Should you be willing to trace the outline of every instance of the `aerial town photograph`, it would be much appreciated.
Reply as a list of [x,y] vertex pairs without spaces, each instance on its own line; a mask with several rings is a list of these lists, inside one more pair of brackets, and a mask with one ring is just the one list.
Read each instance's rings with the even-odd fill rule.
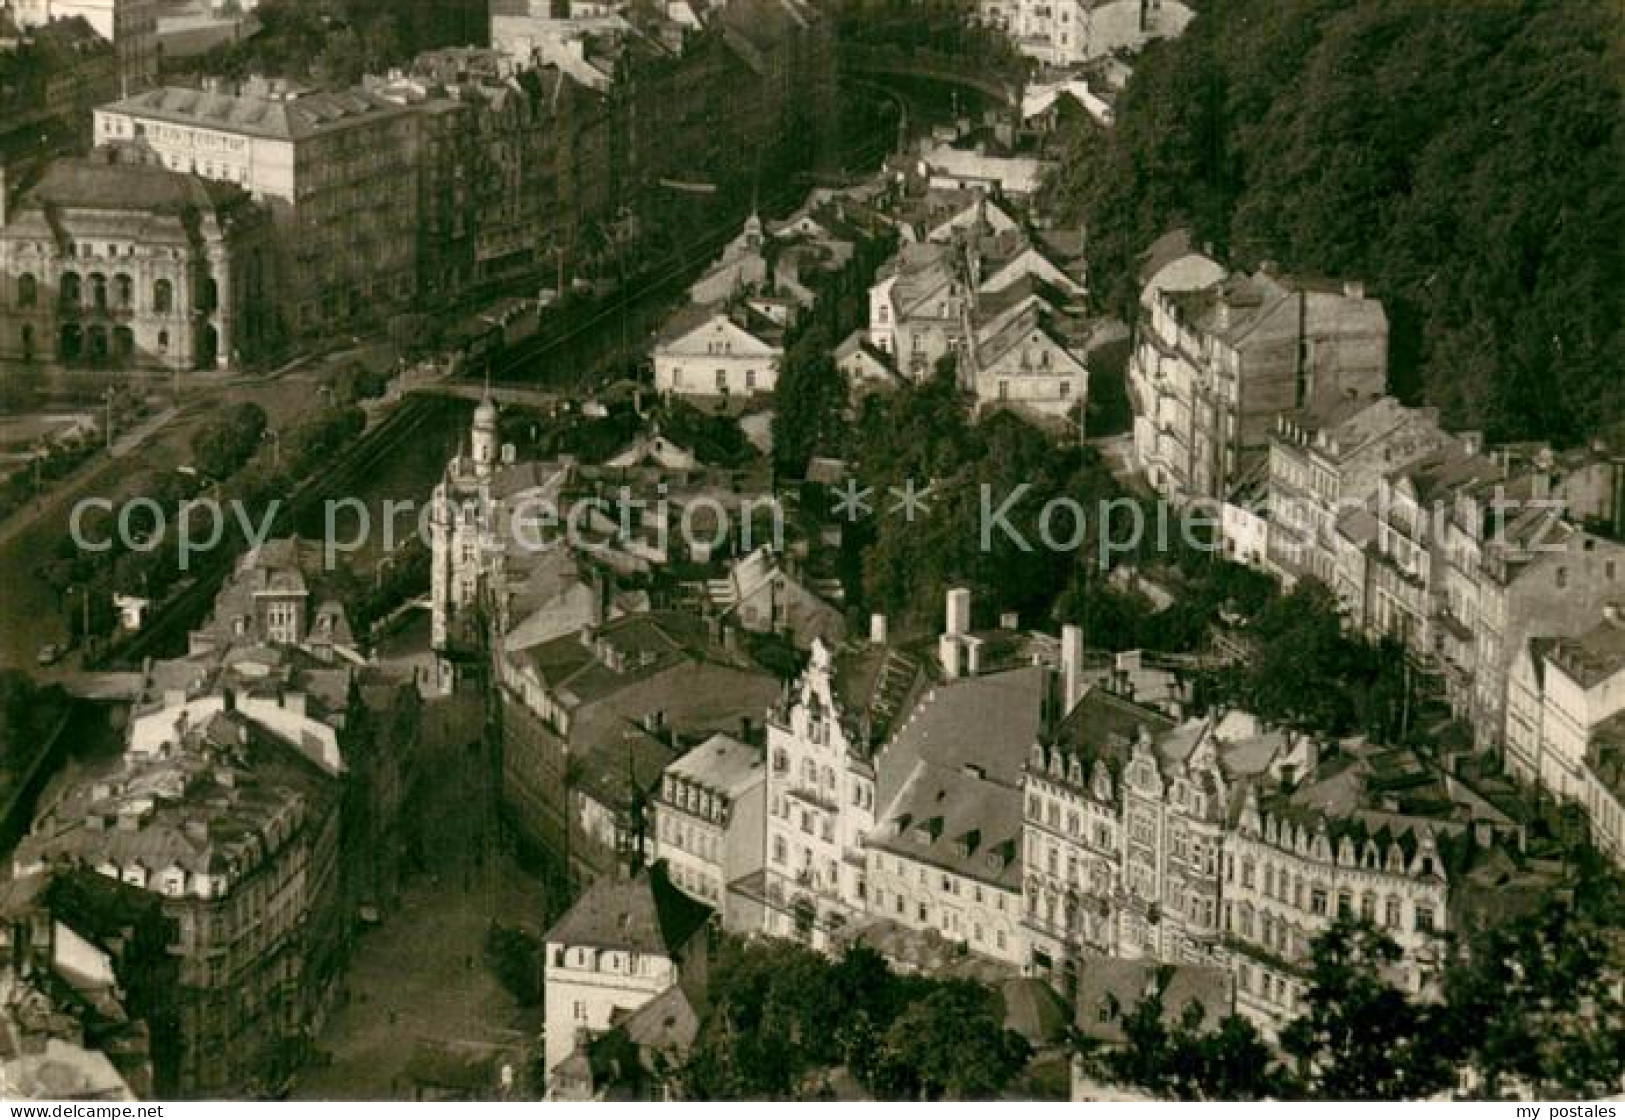
[[1618,0],[0,0],[0,1100],[6,1117],[137,1119],[252,1103],[429,1102],[464,1113],[502,1102],[1088,1102],[1105,1110],[1246,1102],[1524,1102],[1505,1118],[1612,1118],[1625,1108],[1625,5]]

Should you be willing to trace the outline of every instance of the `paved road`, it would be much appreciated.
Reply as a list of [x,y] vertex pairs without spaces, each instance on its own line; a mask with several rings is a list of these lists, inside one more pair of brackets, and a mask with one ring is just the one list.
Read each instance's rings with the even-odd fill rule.
[[486,966],[482,952],[491,921],[542,933],[546,919],[541,885],[495,847],[496,824],[489,759],[467,746],[469,732],[480,727],[479,705],[467,696],[429,704],[424,720],[434,741],[426,754],[420,811],[425,866],[404,889],[401,907],[363,935],[344,983],[349,993],[318,1038],[317,1048],[332,1054],[331,1065],[302,1072],[291,1095],[304,1100],[413,1099],[405,1069],[419,1041],[517,1049],[540,1030],[539,1010],[521,1008]]

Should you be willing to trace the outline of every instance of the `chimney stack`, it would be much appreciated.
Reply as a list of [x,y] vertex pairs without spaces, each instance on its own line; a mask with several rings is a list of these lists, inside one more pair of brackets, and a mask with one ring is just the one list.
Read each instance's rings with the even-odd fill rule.
[[1063,709],[1059,716],[1063,719],[1070,714],[1080,699],[1083,691],[1082,677],[1084,649],[1084,639],[1081,627],[1067,624],[1063,627],[1061,639],[1062,705]]
[[888,624],[886,614],[876,612],[871,615],[869,640],[872,645],[885,645],[888,640]]

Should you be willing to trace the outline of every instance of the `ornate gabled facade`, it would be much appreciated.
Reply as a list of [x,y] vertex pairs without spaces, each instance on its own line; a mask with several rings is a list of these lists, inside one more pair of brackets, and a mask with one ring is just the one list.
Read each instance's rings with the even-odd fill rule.
[[1397,978],[1412,993],[1422,990],[1433,960],[1434,937],[1446,928],[1449,885],[1444,860],[1429,826],[1403,823],[1373,828],[1360,819],[1339,820],[1304,812],[1285,798],[1260,797],[1256,787],[1247,787],[1227,841],[1224,862],[1224,920],[1226,957],[1237,979],[1237,1010],[1269,1028],[1278,1028],[1301,1013],[1311,942],[1342,916],[1357,916],[1375,923],[1398,942],[1403,954]]
[[841,688],[856,665],[837,665],[837,653],[819,639],[813,646],[810,663],[784,707],[767,724],[768,776],[767,858],[764,887],[767,932],[804,939],[819,947],[829,946],[829,935],[865,913],[867,888],[864,837],[875,827],[876,773],[872,744],[873,726],[864,710],[852,704]]
[[1098,686],[1085,693],[1049,741],[1034,744],[1026,775],[1026,925],[1031,941],[1030,968],[1074,990],[1083,956],[1147,957],[1184,963],[1214,963],[1220,902],[1218,876],[1226,782],[1217,761],[1210,722],[1194,721],[1177,726],[1165,715]]
[[122,370],[210,370],[254,357],[264,343],[269,228],[265,213],[237,188],[176,171],[118,162],[115,154],[103,151],[94,158],[56,161],[39,182],[8,207],[3,169],[0,173],[0,358],[28,365]]

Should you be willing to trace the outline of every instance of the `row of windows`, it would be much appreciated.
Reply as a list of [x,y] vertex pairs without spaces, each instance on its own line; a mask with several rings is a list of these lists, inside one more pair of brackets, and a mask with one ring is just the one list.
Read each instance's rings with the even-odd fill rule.
[[[74,271],[63,273],[59,281],[58,302],[62,308],[75,309],[84,306],[87,286],[90,306],[97,310],[120,309],[134,309],[137,285],[129,275],[120,273],[110,278],[98,272],[83,278]],[[169,279],[157,279],[151,286],[150,310],[156,313],[171,313],[176,309],[175,286]],[[38,279],[32,273],[22,273],[16,282],[16,303],[19,308],[33,308],[38,306],[40,293]],[[204,278],[199,281],[198,302],[200,310],[214,310],[217,300],[217,287],[214,279]]]

